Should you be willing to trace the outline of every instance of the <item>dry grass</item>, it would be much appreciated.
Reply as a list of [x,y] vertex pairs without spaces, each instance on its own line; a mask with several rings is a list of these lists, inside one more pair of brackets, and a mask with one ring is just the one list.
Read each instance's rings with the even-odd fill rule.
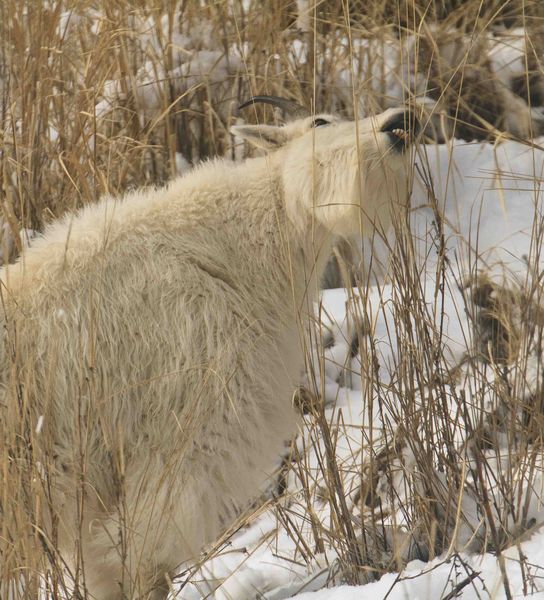
[[[494,138],[511,135],[503,114],[511,108],[496,104],[496,81],[488,85],[484,33],[522,25],[528,31],[525,76],[516,81],[518,97],[531,104],[542,100],[538,44],[543,34],[544,7],[540,1],[370,1],[319,2],[304,15],[304,2],[271,0],[264,11],[260,2],[120,1],[34,2],[30,0],[4,0],[0,5],[0,194],[6,259],[21,251],[20,229],[41,230],[51,220],[109,193],[116,194],[136,185],[160,185],[190,165],[217,154],[238,158],[244,151],[235,146],[227,128],[238,119],[237,106],[252,93],[285,95],[317,108],[352,116],[364,108],[377,111],[391,103],[383,83],[364,74],[379,61],[379,49],[415,34],[414,68],[427,74],[428,92],[440,105],[456,132],[467,137]],[[362,428],[354,434],[342,417],[317,401],[304,404],[310,415],[302,448],[293,449],[295,461],[283,478],[296,482],[302,493],[295,498],[281,497],[276,506],[279,521],[298,545],[298,558],[308,565],[327,548],[335,549],[339,562],[330,568],[331,580],[358,583],[400,568],[412,557],[432,558],[446,550],[493,550],[497,554],[520,539],[534,525],[527,516],[534,497],[526,487],[541,469],[543,401],[541,368],[532,373],[534,360],[541,364],[543,317],[537,252],[543,233],[541,225],[534,226],[535,255],[528,258],[532,275],[516,289],[506,289],[479,278],[466,287],[466,307],[473,314],[475,336],[465,362],[453,370],[443,354],[443,277],[448,261],[439,209],[436,205],[435,243],[440,256],[434,306],[426,303],[405,222],[399,226],[391,275],[394,291],[393,312],[398,351],[395,378],[386,389],[378,378],[369,309],[354,301],[351,315],[361,359],[360,377],[370,413],[383,416],[384,429]],[[0,579],[5,582],[12,567],[25,584],[25,592],[13,590],[14,597],[29,600],[38,597],[38,571],[49,572],[44,584],[52,598],[59,598],[72,586],[55,547],[55,535],[47,539],[40,529],[43,465],[38,464],[21,398],[20,430],[6,432],[0,417],[3,446],[0,455],[1,506],[5,516],[0,525],[1,552]],[[462,31],[474,41],[445,67],[436,43],[453,29]],[[353,460],[339,462],[336,444],[353,436]],[[369,282],[359,275],[353,294],[366,298]],[[275,119],[269,108],[259,108],[246,118]],[[464,514],[467,505],[478,506],[477,525]],[[401,96],[411,97],[408,82],[399,80]],[[327,506],[327,521],[319,518],[314,505]],[[299,513],[305,513],[307,531],[296,528]],[[317,468],[307,463],[311,447],[319,459]],[[318,383],[312,397],[324,396],[323,382]],[[394,524],[400,512],[404,514],[403,529]],[[473,390],[468,399],[462,388]],[[17,460],[24,468],[11,468]]]

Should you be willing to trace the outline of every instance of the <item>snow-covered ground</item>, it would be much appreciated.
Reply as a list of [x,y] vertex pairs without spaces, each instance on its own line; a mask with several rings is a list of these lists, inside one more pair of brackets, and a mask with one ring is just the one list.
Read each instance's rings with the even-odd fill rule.
[[[503,571],[496,555],[471,551],[471,537],[481,524],[475,500],[465,493],[461,503],[466,519],[460,526],[448,551],[427,563],[412,559],[400,573],[385,574],[380,580],[357,587],[343,586],[333,587],[337,555],[334,548],[326,547],[309,561],[302,560],[299,543],[293,540],[294,529],[312,545],[311,521],[300,500],[301,482],[293,473],[288,477],[284,503],[289,507],[290,526],[270,508],[254,518],[250,526],[237,533],[219,553],[188,579],[182,577],[176,598],[190,600],[205,597],[221,599],[263,598],[274,600],[286,598],[323,599],[388,598],[392,599],[475,598],[504,598],[503,573],[507,574],[509,589],[513,597],[544,598],[544,508],[541,500],[543,483],[539,466],[531,481],[534,487],[528,516],[532,528],[513,546],[502,553]],[[542,269],[542,259],[535,258],[534,227],[542,217],[543,206],[540,190],[544,167],[544,151],[511,141],[499,145],[456,143],[421,147],[417,159],[421,171],[430,174],[438,207],[443,217],[447,261],[444,297],[436,317],[445,313],[443,340],[447,364],[456,365],[470,348],[471,326],[459,285],[468,274],[481,269],[500,282],[513,284],[528,278],[528,265],[536,263]],[[350,337],[345,315],[354,299],[346,290],[330,290],[322,293],[321,315],[336,342],[325,351],[323,388],[328,406],[326,414],[330,422],[348,424],[339,429],[335,447],[337,462],[343,466],[344,488],[350,490],[349,473],[360,478],[360,463],[369,449],[353,447],[365,437],[356,433],[373,428],[377,445],[387,416],[369,404],[360,373],[360,355],[350,358]],[[373,324],[371,336],[379,364],[379,383],[386,390],[400,358],[391,305],[396,291],[387,278],[388,252],[383,242],[373,249],[382,262],[375,263],[374,284],[369,288],[365,306]],[[430,307],[436,300],[436,215],[429,201],[428,189],[417,176],[414,185],[410,223],[415,249],[415,261],[420,265],[423,294]],[[309,419],[296,444],[302,454],[306,451],[308,468],[319,481],[320,441]],[[331,517],[329,504],[316,498],[312,516],[325,524]],[[351,369],[351,377],[341,376],[344,365]],[[405,456],[404,469],[410,470],[410,456]],[[475,393],[469,384],[463,393]],[[388,405],[395,411],[393,397]]]

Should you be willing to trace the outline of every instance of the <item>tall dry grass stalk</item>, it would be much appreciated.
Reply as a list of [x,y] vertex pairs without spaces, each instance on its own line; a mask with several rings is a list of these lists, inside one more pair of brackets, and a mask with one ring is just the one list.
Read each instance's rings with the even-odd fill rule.
[[[227,128],[238,119],[237,106],[251,94],[283,94],[318,109],[352,116],[364,110],[380,110],[390,103],[385,79],[367,76],[388,44],[414,36],[413,69],[428,70],[429,95],[443,104],[453,128],[469,137],[501,137],[505,123],[500,110],[473,87],[488,72],[484,59],[474,64],[474,48],[481,50],[485,33],[523,26],[528,31],[525,76],[518,81],[519,97],[530,103],[540,102],[541,41],[544,7],[540,1],[397,1],[292,2],[287,0],[214,2],[159,0],[140,2],[3,0],[0,6],[0,160],[4,261],[22,252],[21,230],[41,230],[49,221],[109,193],[116,194],[136,185],[159,185],[197,162],[218,154],[238,159],[244,151],[234,145]],[[368,296],[370,281],[358,274],[349,313],[361,359],[360,371],[348,375],[360,379],[369,415],[380,415],[385,426],[354,429],[340,412],[333,423],[323,402],[311,402],[303,444],[295,447],[284,480],[297,481],[302,494],[293,499],[284,494],[275,502],[279,522],[297,543],[299,558],[308,565],[329,547],[335,549],[339,563],[330,566],[331,580],[358,583],[401,568],[411,557],[431,558],[447,550],[454,554],[463,548],[500,552],[531,530],[528,507],[536,500],[526,488],[541,470],[543,408],[541,369],[532,374],[535,352],[541,365],[542,327],[539,255],[544,228],[535,220],[533,256],[528,257],[530,275],[514,290],[504,290],[484,280],[474,280],[466,290],[466,308],[473,316],[474,334],[465,363],[452,370],[443,352],[444,274],[449,258],[444,242],[440,208],[429,183],[429,201],[436,212],[436,231],[430,232],[439,256],[433,306],[427,303],[408,232],[409,212],[398,225],[392,265],[394,332],[398,350],[394,378],[386,389],[377,375],[371,308],[359,300]],[[57,522],[50,523],[46,536],[48,468],[39,458],[40,432],[36,424],[27,422],[25,389],[24,382],[9,392],[17,401],[0,412],[0,581],[13,597],[30,600],[45,591],[51,598],[69,597],[74,587],[85,597],[81,571],[63,563],[57,551]],[[455,29],[473,40],[469,53],[461,49],[460,62],[444,72],[437,44]],[[337,443],[353,438],[353,461],[338,461]],[[273,119],[270,109],[260,107],[246,115],[248,119]],[[16,347],[9,348],[7,365],[25,364]],[[301,510],[306,515],[310,536],[296,528]],[[409,99],[414,91],[400,78],[400,94]],[[322,371],[308,348],[308,365],[316,374]],[[326,522],[316,513],[316,503],[327,506]],[[319,458],[317,466],[307,462],[311,445]],[[469,401],[457,384],[462,380],[472,391]],[[323,381],[313,391],[314,397],[324,396]],[[393,522],[400,511],[405,516],[401,528]],[[464,513],[476,504],[476,521]],[[314,346],[320,346],[321,336],[315,333]],[[79,484],[83,503],[84,473]],[[222,548],[220,541],[207,557]]]

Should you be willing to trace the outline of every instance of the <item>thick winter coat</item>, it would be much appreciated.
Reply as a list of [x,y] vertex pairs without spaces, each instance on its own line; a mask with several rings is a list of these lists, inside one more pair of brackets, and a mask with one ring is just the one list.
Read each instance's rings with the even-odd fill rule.
[[268,155],[236,163],[220,160],[207,163],[164,188],[132,192],[121,199],[107,198],[49,226],[16,264],[4,268],[1,276],[3,325],[1,423],[14,468],[34,469],[32,478],[10,476],[33,489],[12,491],[19,510],[27,501],[30,520],[35,520],[44,547],[60,549],[60,560],[96,600],[164,597],[167,578],[182,561],[193,558],[228,525],[236,509],[246,506],[272,469],[285,441],[298,430],[291,397],[304,367],[301,339],[335,235],[386,227],[394,206],[406,200],[410,138],[404,109],[356,122],[344,122],[327,115],[303,119],[282,127],[251,125],[234,127],[234,134],[272,150]]

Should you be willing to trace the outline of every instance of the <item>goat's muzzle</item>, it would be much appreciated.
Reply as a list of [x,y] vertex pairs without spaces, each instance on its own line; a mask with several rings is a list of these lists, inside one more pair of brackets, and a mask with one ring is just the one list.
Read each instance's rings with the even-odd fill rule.
[[391,141],[392,147],[401,151],[408,147],[416,138],[420,130],[420,125],[418,119],[412,111],[405,110],[394,115],[381,127],[380,131],[388,134]]

